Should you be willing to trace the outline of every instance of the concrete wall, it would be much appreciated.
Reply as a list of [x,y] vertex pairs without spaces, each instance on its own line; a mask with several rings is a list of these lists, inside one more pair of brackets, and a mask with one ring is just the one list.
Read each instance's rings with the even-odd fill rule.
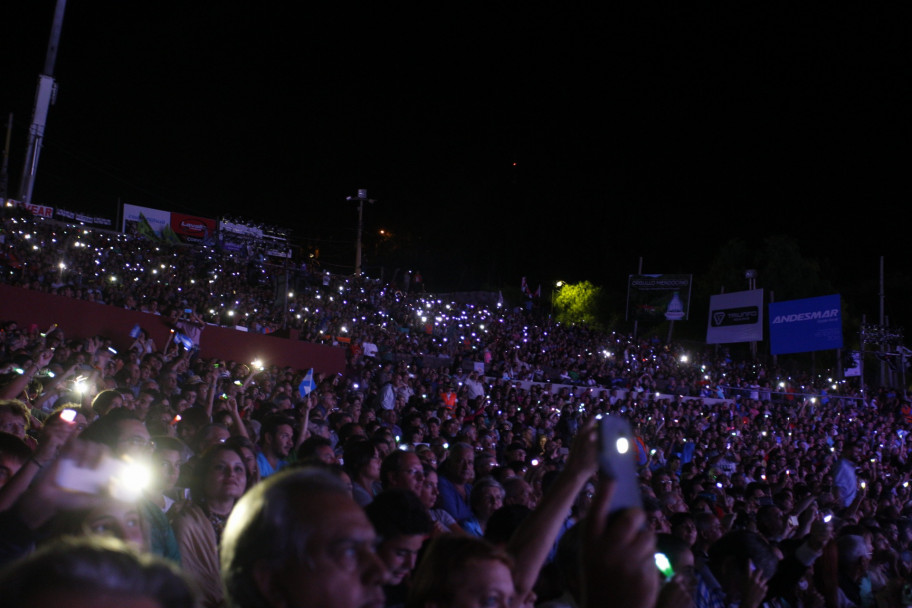
[[[16,321],[23,329],[35,323],[42,332],[55,322],[61,327],[67,338],[84,338],[100,335],[110,338],[118,349],[128,349],[132,341],[128,333],[137,323],[149,333],[160,349],[165,345],[169,337],[169,328],[159,316],[0,284],[0,321]],[[345,348],[307,343],[296,339],[294,333],[290,338],[273,335],[253,334],[231,328],[207,325],[201,336],[201,356],[244,362],[260,359],[268,365],[288,366],[298,369],[311,369],[326,373],[342,373],[345,368]]]

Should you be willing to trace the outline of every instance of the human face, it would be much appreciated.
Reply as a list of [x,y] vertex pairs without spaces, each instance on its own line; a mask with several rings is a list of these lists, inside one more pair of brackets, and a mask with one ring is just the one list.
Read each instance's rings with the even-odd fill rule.
[[455,476],[458,481],[462,483],[469,483],[474,477],[474,451],[467,448],[457,448],[451,456],[453,461],[452,465]]
[[338,462],[336,455],[332,447],[327,445],[317,447],[315,454],[318,459],[323,462],[329,464],[334,464]]
[[375,450],[373,455],[367,463],[362,468],[362,476],[370,480],[379,480],[380,476],[381,457],[379,453]]
[[692,519],[683,519],[682,521],[672,528],[672,534],[685,542],[692,548],[696,542],[698,534],[695,524]]
[[26,426],[25,419],[21,416],[9,411],[0,412],[0,432],[5,432],[16,436],[22,439],[24,439],[26,435]]
[[118,422],[117,427],[119,432],[116,447],[117,455],[124,455],[128,454],[134,457],[143,458],[148,458],[149,454],[153,448],[149,433],[144,424],[138,420],[126,419]]
[[0,456],[0,488],[2,488],[20,469],[23,463],[15,459],[8,455],[4,454]]
[[270,571],[272,592],[268,594],[273,604],[291,607],[316,606],[327,608],[381,608],[386,604],[382,586],[386,581],[386,567],[375,552],[376,534],[362,508],[351,498],[342,494],[323,493],[300,499],[291,512],[314,528],[306,547],[308,562],[303,564],[289,558],[277,571]]
[[399,468],[391,474],[389,481],[391,487],[405,488],[410,490],[417,495],[421,495],[424,481],[424,474],[422,464],[417,455],[413,453],[406,453]]
[[487,518],[491,516],[495,511],[503,506],[503,499],[504,495],[502,489],[495,487],[488,487],[483,490],[480,500],[479,512],[482,517]]
[[288,425],[279,425],[272,437],[271,447],[276,456],[281,459],[288,456],[293,446],[293,428]]
[[230,436],[230,432],[228,429],[221,426],[212,426],[207,432],[200,442],[199,449],[200,454],[208,448],[214,445],[225,442]]
[[246,489],[246,469],[239,455],[230,449],[222,449],[213,459],[205,475],[203,486],[203,492],[207,499],[222,500],[239,499]]
[[128,543],[141,550],[147,550],[148,546],[143,532],[141,520],[136,504],[110,499],[89,512],[82,524],[88,533],[112,536]]
[[426,474],[422,488],[422,490],[419,496],[426,508],[430,509],[435,507],[439,495],[438,480],[438,476],[436,472],[430,472]]
[[490,559],[469,560],[460,576],[454,577],[454,592],[452,599],[446,608],[508,608],[514,604],[515,587],[510,570],[502,561]]
[[400,535],[386,541],[382,542],[378,550],[378,555],[387,567],[388,575],[388,584],[398,585],[411,573],[415,566],[418,553],[425,539],[425,535]]
[[[146,393],[141,393],[134,402],[134,410],[140,418],[145,419],[145,418],[154,399],[153,395]],[[119,397],[114,399],[115,403],[119,401],[121,405],[123,400]],[[119,405],[113,407],[119,407]]]
[[158,471],[157,476],[160,488],[162,492],[172,489],[176,484],[179,477],[181,465],[181,457],[179,452],[174,450],[160,450],[153,455],[154,464],[158,467]]
[[242,461],[247,471],[248,487],[259,477],[259,472],[256,460],[256,454],[251,450],[245,447],[242,447],[238,449],[242,456]]

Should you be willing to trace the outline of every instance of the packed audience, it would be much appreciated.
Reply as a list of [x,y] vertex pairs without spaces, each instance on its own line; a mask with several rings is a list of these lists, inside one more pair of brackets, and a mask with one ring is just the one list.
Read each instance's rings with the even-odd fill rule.
[[[256,332],[294,326],[303,338],[346,349],[348,365],[342,375],[316,373],[310,385],[305,370],[204,357],[183,344],[156,345],[140,332],[125,353],[108,349],[119,336],[76,336],[77,328],[34,328],[28,319],[0,320],[0,594],[31,605],[115,595],[161,606],[434,606],[817,607],[896,607],[912,605],[912,473],[906,443],[912,420],[904,390],[883,387],[864,395],[851,383],[731,358],[723,351],[688,352],[678,344],[558,324],[529,310],[451,302],[365,278],[338,277],[299,268],[292,286],[284,269],[257,262],[257,251],[186,250],[34,219],[8,210],[3,220],[4,283],[205,323],[246,324]],[[599,467],[601,419],[623,417],[633,429],[629,461],[640,490],[630,497]],[[86,562],[85,569],[51,568],[53,554],[64,564]],[[100,579],[117,564],[118,584]],[[620,500],[640,506],[614,511]]]

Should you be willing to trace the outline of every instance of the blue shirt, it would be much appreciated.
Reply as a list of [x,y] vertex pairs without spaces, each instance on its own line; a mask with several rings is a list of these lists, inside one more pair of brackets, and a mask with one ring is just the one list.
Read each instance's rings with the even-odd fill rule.
[[264,479],[284,468],[287,464],[287,460],[279,460],[274,468],[264,454],[258,450],[256,459],[261,479]]
[[[439,476],[438,486],[439,492],[439,505],[446,511],[458,522],[473,517],[472,511],[468,503],[467,499],[463,499],[456,490],[456,486],[449,480],[442,476]],[[471,484],[466,484],[465,489],[466,498],[471,495]]]

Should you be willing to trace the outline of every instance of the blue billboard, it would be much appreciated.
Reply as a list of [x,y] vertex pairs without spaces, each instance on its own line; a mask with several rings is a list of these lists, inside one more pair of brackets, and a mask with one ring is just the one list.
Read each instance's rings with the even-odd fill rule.
[[770,351],[773,355],[832,349],[838,349],[843,347],[841,308],[840,296],[838,294],[769,304],[769,321]]

